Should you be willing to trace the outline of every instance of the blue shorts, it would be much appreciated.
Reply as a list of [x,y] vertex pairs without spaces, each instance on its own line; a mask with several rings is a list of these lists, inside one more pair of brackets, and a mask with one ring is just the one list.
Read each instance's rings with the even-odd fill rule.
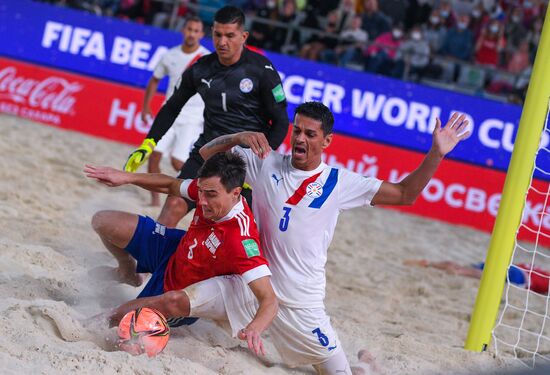
[[[514,265],[510,265],[508,269],[507,281],[508,281],[513,284],[520,286],[525,286],[526,282],[526,275],[524,271],[520,268]],[[479,269],[483,270],[484,268],[485,263],[483,261],[482,263],[474,264],[473,267]]]
[[[164,293],[164,279],[167,263],[176,250],[181,239],[185,235],[186,231],[172,228],[168,228],[163,225],[156,222],[150,217],[139,216],[137,227],[131,240],[125,250],[135,258],[137,262],[136,272],[141,273],[151,273],[151,278],[137,298],[150,297],[160,295]],[[171,327],[176,327],[182,325],[190,325],[197,321],[199,318],[189,317],[183,318],[172,318],[167,320]]]
[[183,230],[168,228],[161,224],[157,223],[150,217],[139,216],[138,224],[134,233],[133,237],[125,250],[137,261],[136,273],[152,273],[151,277],[147,284],[137,298],[154,296],[163,294],[164,290],[164,277],[167,264],[171,256],[174,254],[181,239],[187,233]]

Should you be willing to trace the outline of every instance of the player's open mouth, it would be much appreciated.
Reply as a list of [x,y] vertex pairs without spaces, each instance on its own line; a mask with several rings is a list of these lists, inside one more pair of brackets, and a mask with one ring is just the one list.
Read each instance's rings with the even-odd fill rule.
[[294,154],[300,156],[305,155],[306,151],[307,150],[303,147],[299,146],[295,146],[294,149]]

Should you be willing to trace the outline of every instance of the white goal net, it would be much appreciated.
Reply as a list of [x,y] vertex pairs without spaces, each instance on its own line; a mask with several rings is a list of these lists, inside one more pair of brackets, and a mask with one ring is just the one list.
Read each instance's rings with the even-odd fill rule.
[[[532,178],[525,200],[523,219],[517,231],[515,245],[508,271],[503,304],[493,332],[493,338],[496,353],[513,356],[529,367],[550,363],[550,297],[548,292],[550,279],[550,220],[550,146],[542,142],[535,160],[534,171],[538,171],[537,175],[544,178]],[[550,134],[547,114],[542,140],[549,138]],[[520,241],[527,237],[531,241]]]

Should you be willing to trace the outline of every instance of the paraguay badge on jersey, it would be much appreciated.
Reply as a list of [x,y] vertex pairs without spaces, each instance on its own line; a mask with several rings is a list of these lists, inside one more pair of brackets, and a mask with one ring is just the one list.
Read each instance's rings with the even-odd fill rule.
[[240,82],[239,89],[240,87],[241,92],[246,93],[248,93],[252,91],[254,86],[252,80],[248,78],[243,78]]
[[315,181],[307,185],[306,190],[306,195],[314,199],[319,197],[322,195],[323,191],[323,186],[319,183]]

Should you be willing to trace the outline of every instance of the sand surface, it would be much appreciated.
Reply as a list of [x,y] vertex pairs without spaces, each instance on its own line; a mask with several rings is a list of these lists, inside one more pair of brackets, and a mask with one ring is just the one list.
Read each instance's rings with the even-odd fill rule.
[[[258,360],[238,341],[210,322],[202,320],[190,328],[175,328],[165,351],[155,358],[137,357],[115,350],[113,342],[117,332],[106,327],[84,328],[81,321],[135,297],[140,290],[111,280],[105,269],[116,265],[89,225],[93,213],[101,209],[117,209],[156,217],[160,209],[148,207],[149,193],[133,187],[111,189],[85,179],[81,171],[86,162],[121,167],[131,150],[129,146],[37,124],[14,117],[0,115],[2,131],[2,155],[0,159],[0,364],[2,374],[281,374],[312,374],[311,368],[290,369],[283,366],[272,346],[268,344],[269,356],[264,362]],[[480,355],[462,349],[478,284],[477,280],[448,275],[438,270],[404,266],[402,260],[409,258],[449,259],[469,263],[482,260],[489,241],[488,234],[379,208],[354,210],[341,215],[327,264],[328,286],[326,306],[351,362],[355,362],[358,349],[369,348],[386,374],[499,373],[516,364],[507,355],[495,357],[492,349]]]

